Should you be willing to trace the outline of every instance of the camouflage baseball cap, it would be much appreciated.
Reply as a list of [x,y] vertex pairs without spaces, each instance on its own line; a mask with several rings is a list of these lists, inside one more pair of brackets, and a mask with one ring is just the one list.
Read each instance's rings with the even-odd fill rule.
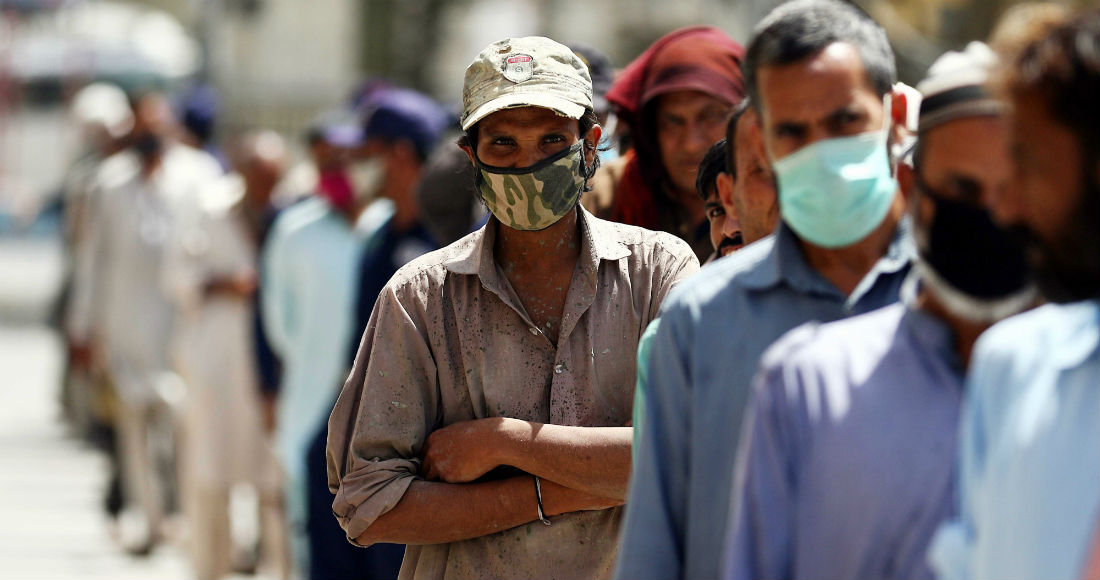
[[467,68],[464,81],[461,126],[465,130],[490,114],[507,108],[529,106],[548,108],[565,117],[579,119],[585,110],[593,107],[591,78],[587,66],[567,47],[546,37],[505,38],[486,47]]

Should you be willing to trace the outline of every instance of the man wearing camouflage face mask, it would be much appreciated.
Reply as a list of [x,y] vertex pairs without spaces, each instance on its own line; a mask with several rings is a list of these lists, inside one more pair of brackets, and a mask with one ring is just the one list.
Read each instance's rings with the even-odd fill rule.
[[596,219],[577,202],[597,163],[595,145],[602,134],[592,111],[592,89],[587,67],[566,47],[543,37],[505,39],[486,48],[466,70],[461,146],[477,168],[479,193],[493,214],[486,226],[442,250],[421,257],[401,269],[382,292],[367,327],[351,374],[330,419],[328,455],[330,489],[337,495],[332,508],[351,542],[364,545],[383,541],[408,544],[400,577],[610,577],[615,556],[620,514],[630,468],[631,416],[637,341],[672,287],[699,267],[693,251],[675,236]]

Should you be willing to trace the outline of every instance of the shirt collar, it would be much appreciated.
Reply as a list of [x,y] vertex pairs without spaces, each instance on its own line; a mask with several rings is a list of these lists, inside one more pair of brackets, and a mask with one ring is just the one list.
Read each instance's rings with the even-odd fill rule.
[[[785,222],[780,221],[776,231],[773,235],[773,246],[758,266],[746,272],[739,280],[742,285],[753,290],[765,290],[784,282],[802,292],[813,293],[839,294],[838,290],[809,265],[805,258],[796,235]],[[917,254],[911,238],[911,219],[906,214],[899,222],[892,240],[885,253],[878,261],[872,270],[872,274],[890,274],[903,270]]]
[[920,344],[926,351],[935,353],[943,360],[949,361],[951,366],[961,374],[966,372],[955,350],[955,335],[950,326],[942,319],[917,306],[920,284],[919,274],[914,270],[910,270],[899,292],[899,301],[905,306],[906,310],[902,324],[908,331],[916,342]]
[[[491,215],[486,225],[473,234],[455,244],[453,257],[443,264],[447,270],[456,274],[481,276],[483,282],[496,278],[496,265],[493,251],[497,230],[502,225]],[[587,265],[591,265],[591,272],[594,277],[601,260],[617,260],[631,255],[629,249],[618,241],[619,237],[614,230],[615,225],[595,217],[579,204],[577,206],[581,235],[581,259]]]

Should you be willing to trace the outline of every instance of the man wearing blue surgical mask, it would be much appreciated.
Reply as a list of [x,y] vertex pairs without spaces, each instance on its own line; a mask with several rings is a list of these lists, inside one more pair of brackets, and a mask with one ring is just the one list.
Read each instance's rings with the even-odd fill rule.
[[901,303],[828,324],[809,323],[789,332],[765,353],[750,396],[737,461],[725,574],[726,578],[929,578],[933,574],[924,556],[938,524],[955,513],[955,452],[966,367],[977,336],[994,322],[1028,307],[1036,300],[1022,245],[995,225],[980,201],[1012,186],[1008,126],[999,103],[982,86],[997,58],[984,44],[972,43],[964,53],[948,52],[935,63],[919,87],[923,96],[913,168],[899,164],[899,180],[907,194],[919,255]]
[[893,54],[883,29],[853,5],[835,0],[798,0],[777,7],[758,26],[743,63],[746,86],[759,116],[765,150],[778,181],[781,223],[775,233],[708,267],[678,290],[665,304],[649,369],[651,389],[634,468],[618,577],[718,578],[729,510],[735,452],[751,380],[763,351],[785,332],[807,321],[831,321],[896,303],[914,253],[888,150],[901,131],[893,119],[904,120],[905,100],[891,95],[896,76]]

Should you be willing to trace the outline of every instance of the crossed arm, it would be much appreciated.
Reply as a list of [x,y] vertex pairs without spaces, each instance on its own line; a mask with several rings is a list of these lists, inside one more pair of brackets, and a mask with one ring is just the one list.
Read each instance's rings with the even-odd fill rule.
[[536,496],[532,478],[524,476],[484,482],[473,482],[497,466],[508,465],[542,478],[542,495],[545,514],[549,516],[575,511],[606,509],[623,504],[630,469],[631,427],[575,427],[536,423],[506,418],[491,418],[457,423],[433,432],[425,443],[422,475],[429,481],[415,480],[394,508],[377,518],[355,541],[363,545],[379,542],[414,544],[444,543],[486,535],[537,520]]

